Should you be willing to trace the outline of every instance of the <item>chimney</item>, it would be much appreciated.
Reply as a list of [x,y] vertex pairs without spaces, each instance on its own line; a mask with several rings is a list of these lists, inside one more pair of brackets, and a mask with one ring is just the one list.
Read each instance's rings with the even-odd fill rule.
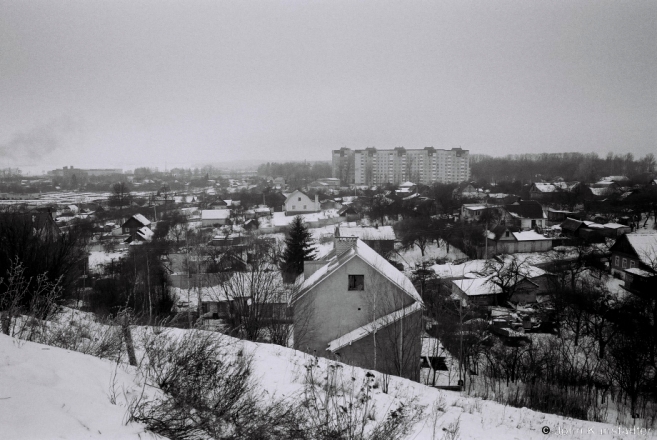
[[304,279],[307,279],[318,270],[325,265],[328,264],[327,261],[323,260],[306,260],[308,261],[304,261]]
[[340,255],[350,249],[356,249],[358,237],[335,237],[334,242],[334,248],[336,255]]

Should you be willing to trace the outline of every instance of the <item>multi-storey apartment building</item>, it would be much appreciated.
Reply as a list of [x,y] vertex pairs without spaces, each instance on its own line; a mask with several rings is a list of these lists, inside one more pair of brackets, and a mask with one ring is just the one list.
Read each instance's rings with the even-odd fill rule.
[[333,150],[332,155],[332,177],[340,179],[341,183],[344,185],[355,183],[355,161],[354,150],[347,148],[342,148],[338,150]]
[[353,171],[353,181],[346,182],[361,185],[383,185],[387,183],[397,184],[407,181],[424,184],[430,184],[435,182],[446,183],[461,182],[470,179],[469,151],[458,148],[447,150],[428,147],[421,149],[406,149],[401,147],[390,150],[379,150],[375,148],[369,148],[353,151],[345,148],[333,151],[333,169],[334,177],[346,176],[345,170]]

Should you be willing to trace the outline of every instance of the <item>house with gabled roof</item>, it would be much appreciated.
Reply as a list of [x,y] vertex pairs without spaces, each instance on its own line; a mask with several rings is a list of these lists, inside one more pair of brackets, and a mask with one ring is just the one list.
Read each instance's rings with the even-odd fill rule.
[[322,260],[304,262],[304,272],[297,280],[298,292],[291,301],[294,312],[294,348],[315,355],[339,360],[352,365],[418,380],[419,374],[419,361],[421,346],[423,301],[410,280],[375,251],[357,237],[336,237],[334,243],[334,249]]
[[547,217],[544,212],[541,204],[534,200],[519,200],[511,204],[504,205],[504,219],[506,224],[514,226],[522,230],[529,230],[537,227],[542,228],[547,226]]
[[321,206],[319,202],[318,195],[315,195],[314,201],[306,194],[299,190],[294,190],[285,200],[283,209],[286,215],[294,215],[321,212]]
[[611,255],[610,268],[613,275],[625,280],[627,279],[627,269],[640,269],[648,273],[657,274],[657,233],[653,232],[637,232],[621,235],[610,249]]
[[151,223],[146,217],[141,214],[136,214],[131,216],[128,220],[121,225],[122,231],[123,234],[127,234],[134,235],[136,231],[144,227],[150,227]]
[[[553,238],[545,236],[534,231],[520,231],[517,227],[502,225],[498,225],[486,233],[487,245],[478,250],[481,251],[484,258],[488,258],[500,254],[526,253],[533,252],[546,252],[552,249],[553,245]],[[485,256],[486,250],[488,253],[488,257]]]

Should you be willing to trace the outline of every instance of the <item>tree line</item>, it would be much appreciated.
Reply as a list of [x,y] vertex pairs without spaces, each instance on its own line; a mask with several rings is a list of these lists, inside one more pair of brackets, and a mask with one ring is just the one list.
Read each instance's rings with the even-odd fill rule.
[[560,177],[567,181],[573,181],[594,182],[604,176],[623,175],[631,179],[639,179],[643,176],[648,176],[656,170],[657,162],[652,152],[640,158],[635,158],[632,153],[621,155],[610,152],[605,157],[601,157],[596,153],[552,153],[509,155],[502,157],[494,157],[486,155],[471,155],[470,159],[471,173],[474,180],[489,182],[518,180],[527,182],[536,181],[540,179],[548,181]]

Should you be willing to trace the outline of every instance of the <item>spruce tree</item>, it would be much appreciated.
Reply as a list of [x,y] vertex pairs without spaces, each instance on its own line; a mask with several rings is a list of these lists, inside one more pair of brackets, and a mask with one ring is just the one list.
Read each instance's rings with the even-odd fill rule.
[[315,249],[312,245],[312,236],[304,222],[302,216],[296,216],[291,223],[285,240],[286,246],[283,256],[283,270],[288,280],[293,280],[298,275],[303,273],[304,260],[315,260]]

